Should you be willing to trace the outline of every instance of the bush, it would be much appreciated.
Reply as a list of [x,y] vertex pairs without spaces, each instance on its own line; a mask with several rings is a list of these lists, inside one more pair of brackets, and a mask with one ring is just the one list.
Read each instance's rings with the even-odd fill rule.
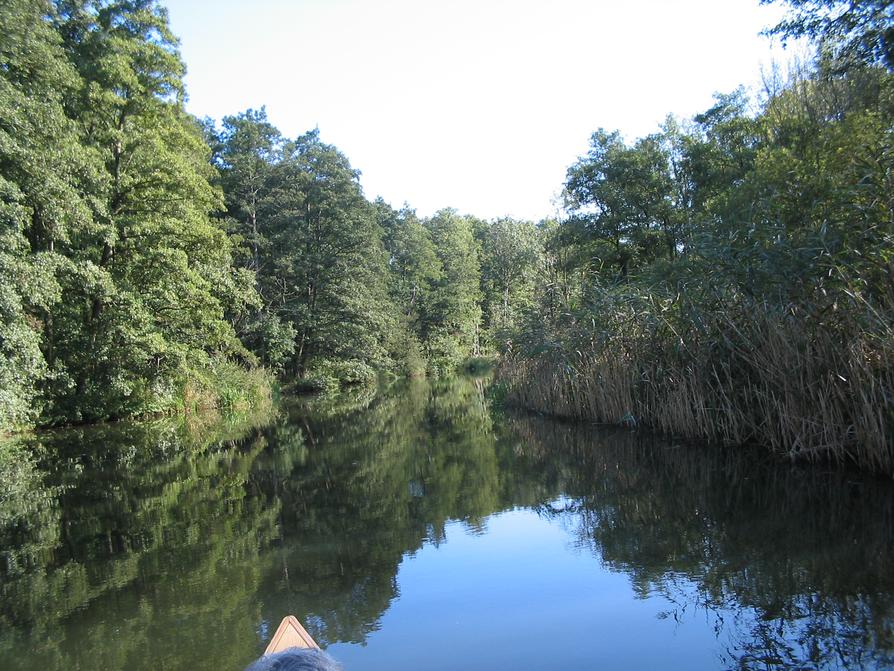
[[301,392],[319,392],[326,393],[336,391],[342,387],[374,384],[377,379],[376,371],[366,363],[354,360],[338,361],[327,359],[319,359],[312,362],[304,376],[295,383],[295,390]]
[[272,403],[274,382],[271,374],[264,368],[247,369],[226,359],[212,359],[208,366],[197,370],[183,383],[180,402],[181,407],[186,413],[207,411],[216,409],[231,412],[244,412],[268,406]]

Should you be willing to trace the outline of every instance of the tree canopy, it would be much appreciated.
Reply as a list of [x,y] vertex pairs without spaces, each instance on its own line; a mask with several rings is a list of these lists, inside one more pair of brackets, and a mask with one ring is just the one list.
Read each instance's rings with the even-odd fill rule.
[[[894,67],[894,3],[888,0],[782,0],[789,8],[788,15],[767,33],[784,38],[808,38],[819,43],[823,55],[833,60],[840,69],[856,64],[881,65],[891,71]],[[762,4],[770,4],[781,0],[761,0]]]

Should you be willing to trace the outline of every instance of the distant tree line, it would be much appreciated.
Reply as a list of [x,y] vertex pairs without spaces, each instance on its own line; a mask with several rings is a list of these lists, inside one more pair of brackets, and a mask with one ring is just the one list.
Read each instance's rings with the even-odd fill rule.
[[307,388],[317,389],[369,380],[382,371],[411,376],[449,373],[469,357],[494,353],[501,334],[505,337],[533,304],[536,260],[541,256],[539,228],[531,222],[504,219],[488,222],[445,208],[429,218],[421,218],[407,205],[398,211],[380,199],[371,202],[363,196],[358,173],[338,149],[322,142],[316,130],[293,140],[283,137],[267,118],[264,108],[224,118],[220,128],[208,120],[206,129],[226,207],[216,215],[236,248],[235,265],[253,277],[260,299],[253,309],[240,313],[233,322],[237,335],[264,365]]
[[380,199],[372,203],[362,195],[358,173],[335,147],[322,142],[316,130],[294,140],[283,137],[260,109],[225,118],[219,131],[211,122],[206,127],[226,204],[220,220],[238,249],[236,265],[254,276],[261,300],[256,309],[243,314],[235,324],[238,335],[267,365],[311,386],[354,381],[373,376],[378,369],[413,375],[449,371],[469,356],[491,350],[493,332],[514,323],[514,317],[531,299],[532,279],[525,276],[526,265],[537,256],[538,232],[532,223],[502,219],[492,224],[446,209],[425,220],[407,206],[398,211]]

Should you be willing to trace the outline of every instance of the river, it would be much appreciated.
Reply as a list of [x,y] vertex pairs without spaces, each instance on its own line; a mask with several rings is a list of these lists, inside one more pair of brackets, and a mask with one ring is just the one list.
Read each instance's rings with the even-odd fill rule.
[[334,397],[286,399],[272,413],[248,420],[197,417],[63,430],[0,444],[0,670],[240,670],[263,650],[282,616],[293,613],[348,671],[506,671],[518,669],[894,669],[894,489],[891,482],[825,467],[781,465],[747,451],[689,445],[623,429],[571,424],[493,409],[484,381],[460,378],[434,383],[399,384],[387,390],[357,390]]

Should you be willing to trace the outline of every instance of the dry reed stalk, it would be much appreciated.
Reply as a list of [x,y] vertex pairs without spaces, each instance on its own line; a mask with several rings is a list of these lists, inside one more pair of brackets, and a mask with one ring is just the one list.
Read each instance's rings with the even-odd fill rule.
[[794,309],[781,310],[759,305],[741,313],[747,317],[717,319],[711,337],[693,338],[684,349],[672,347],[643,328],[608,339],[574,354],[572,365],[561,352],[524,361],[517,356],[504,361],[499,374],[508,384],[508,401],[544,413],[602,423],[621,423],[630,418],[665,433],[729,444],[758,443],[781,455],[796,459],[831,459],[886,473],[894,473],[894,403],[894,337],[888,323],[868,321],[873,328],[846,323],[834,329],[813,325]]

